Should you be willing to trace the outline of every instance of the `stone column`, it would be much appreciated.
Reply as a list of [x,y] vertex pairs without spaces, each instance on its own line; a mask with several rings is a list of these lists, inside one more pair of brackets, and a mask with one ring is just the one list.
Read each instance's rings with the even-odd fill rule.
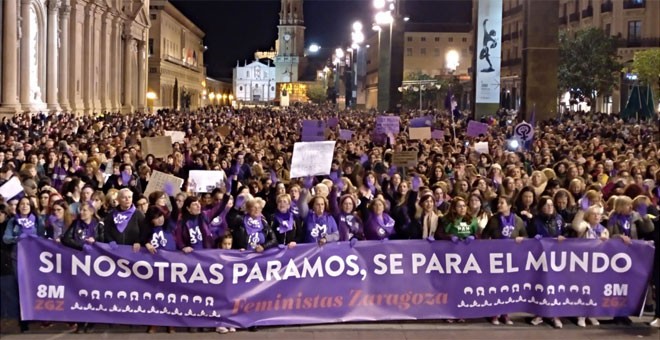
[[13,114],[17,112],[19,108],[17,97],[17,86],[18,82],[17,71],[18,63],[17,48],[18,28],[17,22],[18,0],[3,0],[3,11],[4,15],[2,32],[3,30],[2,71],[2,91],[0,112],[8,114]]
[[137,51],[138,76],[137,89],[137,109],[141,111],[145,111],[146,89],[146,61],[145,54],[146,54],[144,41],[139,41],[137,45],[138,50]]
[[96,67],[94,60],[94,47],[93,43],[94,27],[94,14],[96,5],[91,3],[86,6],[83,33],[83,50],[79,52],[83,54],[82,90],[82,94],[84,106],[84,114],[92,114],[94,107],[93,103],[94,91],[94,71]]
[[111,61],[112,57],[111,52],[112,35],[111,37],[112,24],[110,16],[110,12],[106,12],[102,20],[102,28],[100,37],[101,49],[100,58],[101,56],[100,65],[101,69],[100,76],[100,93],[101,107],[100,111],[110,111],[111,105],[112,107],[110,96],[110,80],[112,77],[110,73]]
[[69,59],[65,60],[68,62],[67,73],[69,89],[69,100],[70,110],[76,114],[81,114],[84,109],[82,94],[82,87],[84,87],[83,76],[83,72],[84,64],[82,51],[86,48],[83,43],[84,25],[85,20],[84,9],[84,4],[79,0],[71,0],[70,32],[68,46]]
[[70,6],[66,5],[62,5],[60,8],[60,28],[61,32],[60,36],[59,57],[58,78],[59,84],[58,88],[59,104],[63,111],[70,111],[69,100],[69,82],[68,84],[69,76],[69,62],[68,58],[69,54],[69,24]]
[[23,108],[29,110],[31,101],[30,94],[30,66],[31,62],[30,43],[30,38],[31,34],[30,30],[31,26],[30,0],[21,0],[21,32],[20,55],[21,60],[20,69],[20,102]]
[[111,49],[111,73],[110,77],[111,85],[111,108],[112,112],[119,112],[122,106],[121,89],[122,70],[121,65],[122,65],[121,46],[122,40],[121,36],[122,32],[122,25],[121,20],[118,14],[115,14],[115,17],[113,21],[113,25]]
[[123,92],[124,96],[123,107],[124,112],[131,113],[133,110],[132,102],[133,84],[132,56],[132,52],[134,48],[134,40],[129,31],[129,34],[125,34],[124,47],[124,60],[123,58],[124,75],[123,79],[124,81]]
[[105,40],[102,36],[102,26],[104,21],[102,17],[104,10],[101,6],[96,6],[94,13],[94,23],[92,27],[92,43],[93,59],[92,57],[93,64],[91,68],[92,79],[91,83],[93,87],[92,92],[92,105],[93,113],[101,113],[101,102],[102,94],[101,89],[102,87],[101,83],[105,81],[103,77],[103,69],[104,65],[101,58],[103,42]]
[[58,88],[57,78],[58,76],[57,50],[58,40],[58,10],[60,5],[59,0],[49,0],[48,5],[47,40],[47,80],[46,91],[47,107],[49,111],[59,111],[60,109],[57,96]]

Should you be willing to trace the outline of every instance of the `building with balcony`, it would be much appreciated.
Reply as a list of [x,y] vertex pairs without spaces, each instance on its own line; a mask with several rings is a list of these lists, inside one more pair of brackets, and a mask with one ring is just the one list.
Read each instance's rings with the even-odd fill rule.
[[[404,81],[414,74],[422,74],[437,78],[457,76],[462,82],[469,83],[470,76],[469,71],[472,63],[473,37],[470,24],[426,24],[406,23],[406,30],[404,34],[404,45],[403,49],[404,57]],[[378,92],[378,68],[379,60],[378,55],[379,47],[378,32],[368,37],[365,43],[368,47],[366,60],[366,108],[376,108]],[[447,56],[451,53],[454,57],[458,54],[458,65],[451,69],[448,66]],[[468,94],[465,92],[463,104],[467,102]]]
[[149,34],[149,62],[148,93],[155,93],[155,98],[151,99],[149,105],[155,109],[166,108],[173,108],[183,110],[193,110],[203,105],[203,93],[205,89],[206,70],[204,66],[203,54],[206,48],[203,43],[204,32],[200,29],[167,0],[150,0],[149,13],[152,25]]
[[[559,12],[560,30],[575,30],[593,27],[601,28],[609,35],[619,38],[618,54],[624,64],[629,65],[633,62],[634,52],[648,48],[660,47],[660,1],[654,0],[560,0]],[[502,90],[502,106],[509,108],[516,109],[520,108],[520,96],[522,63],[523,18],[522,11],[515,9],[523,6],[523,0],[503,0],[503,26],[501,86]],[[629,87],[633,84],[623,73],[617,90],[609,96],[602,96],[597,99],[595,110],[605,112],[619,112],[626,104]]]

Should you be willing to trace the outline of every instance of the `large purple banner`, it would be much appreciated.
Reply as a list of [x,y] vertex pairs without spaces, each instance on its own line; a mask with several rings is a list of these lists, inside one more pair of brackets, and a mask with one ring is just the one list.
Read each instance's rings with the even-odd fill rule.
[[530,239],[518,244],[511,240],[475,241],[469,244],[438,241],[360,241],[353,248],[347,243],[328,244],[322,247],[315,245],[299,245],[292,249],[271,249],[263,253],[215,250],[199,251],[188,254],[161,251],[152,256],[144,250],[135,254],[128,245],[112,249],[107,244],[95,244],[91,250],[75,251],[48,240],[29,237],[18,242],[18,258],[21,310],[24,320],[81,321],[107,323],[208,327],[221,325],[238,327],[356,321],[486,317],[506,313],[523,312],[545,316],[599,316],[636,315],[640,309],[653,263],[653,246],[643,242],[626,245],[621,240],[540,240]]

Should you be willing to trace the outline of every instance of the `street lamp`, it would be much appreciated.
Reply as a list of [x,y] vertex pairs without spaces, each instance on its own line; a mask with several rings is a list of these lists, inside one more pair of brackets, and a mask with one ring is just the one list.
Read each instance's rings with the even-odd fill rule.
[[149,111],[151,111],[152,110],[155,99],[157,99],[157,96],[155,92],[151,91],[150,91],[146,93],[146,97],[149,103],[150,100],[151,102],[151,106],[149,106]]
[[446,62],[446,66],[450,71],[452,73],[456,70],[460,63],[459,64],[460,57],[459,53],[455,50],[449,50],[446,54],[446,59],[445,57]]
[[308,49],[310,53],[318,53],[321,48],[321,46],[315,43],[312,43],[309,47]]
[[215,95],[216,96],[214,92],[212,92],[209,94],[209,98],[212,106],[216,106],[214,104]]

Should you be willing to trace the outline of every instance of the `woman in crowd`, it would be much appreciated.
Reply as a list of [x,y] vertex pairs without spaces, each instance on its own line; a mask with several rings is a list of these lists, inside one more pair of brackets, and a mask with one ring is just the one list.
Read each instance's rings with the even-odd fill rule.
[[453,197],[451,203],[450,211],[442,220],[441,224],[445,228],[440,228],[436,233],[436,239],[452,240],[455,243],[462,240],[468,242],[472,241],[477,237],[479,229],[477,219],[468,213],[468,202],[462,197]]
[[526,225],[530,223],[536,211],[535,207],[537,204],[536,195],[535,197],[534,190],[530,187],[524,187],[520,191],[516,197],[515,202],[515,211],[517,214],[523,221]]
[[329,212],[329,206],[328,201],[325,197],[317,195],[310,202],[310,207],[307,215],[304,220],[305,222],[305,243],[318,243],[319,245],[323,245],[329,242],[337,242],[340,236],[337,224],[335,220]]
[[469,196],[468,205],[468,213],[477,219],[478,227],[478,234],[481,234],[481,232],[486,226],[491,215],[491,213],[485,209],[485,205],[482,197],[478,194],[474,193]]
[[433,194],[425,194],[420,198],[418,207],[415,214],[415,221],[418,226],[420,231],[418,234],[420,239],[433,239],[439,227],[443,227],[439,223],[442,216],[437,210]]
[[119,191],[117,196],[118,204],[116,208],[107,214],[104,220],[104,239],[106,243],[110,243],[112,248],[118,245],[131,245],[134,252],[138,252],[146,243],[150,241],[150,231],[144,220],[144,214],[133,205],[133,193],[129,188],[124,188]]
[[[538,213],[534,217],[527,226],[527,234],[531,237],[538,239],[545,238],[555,238],[562,242],[565,238],[566,229],[561,215],[557,214],[551,197],[544,196],[539,199],[537,209]],[[554,317],[552,320],[554,328],[561,329],[563,325],[559,317]],[[531,320],[531,324],[535,326],[543,323],[543,318],[540,316],[536,316]]]
[[208,249],[213,247],[214,243],[213,235],[210,230],[210,226],[211,220],[216,217],[202,212],[201,204],[198,197],[192,196],[185,199],[182,209],[181,217],[177,223],[175,230],[175,239],[177,244],[177,248],[187,254],[195,250]]
[[58,200],[53,203],[50,209],[50,213],[46,219],[46,233],[48,238],[60,243],[60,239],[63,233],[68,229],[71,224],[73,219],[72,215],[69,210],[68,203],[64,200]]
[[260,198],[252,198],[245,203],[247,212],[243,219],[243,223],[237,229],[233,230],[234,247],[241,249],[259,252],[262,252],[277,245],[277,241],[273,232],[268,222],[262,213],[266,202]]
[[278,244],[291,248],[295,247],[297,243],[303,243],[304,239],[304,228],[301,217],[295,215],[291,210],[291,199],[289,194],[283,193],[276,197],[277,211],[271,218],[271,228],[275,234]]

